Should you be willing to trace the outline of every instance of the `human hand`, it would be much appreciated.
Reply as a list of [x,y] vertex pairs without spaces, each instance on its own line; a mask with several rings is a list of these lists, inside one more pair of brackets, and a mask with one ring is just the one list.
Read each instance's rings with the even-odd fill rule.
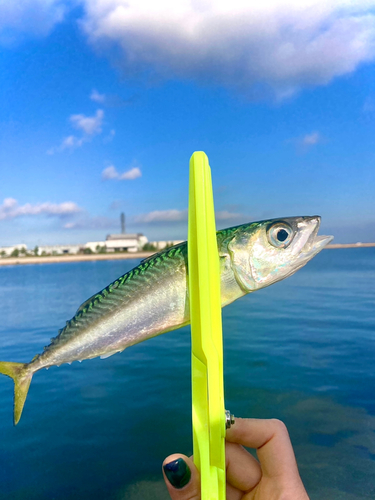
[[[309,500],[309,499],[300,477],[289,435],[285,425],[280,420],[241,419],[236,417],[235,424],[226,432],[226,466],[227,484],[226,488],[227,500]],[[200,477],[192,459],[180,454],[175,454],[166,458],[163,463],[163,475],[172,500],[200,500]],[[242,446],[256,449],[259,462],[248,452]]]

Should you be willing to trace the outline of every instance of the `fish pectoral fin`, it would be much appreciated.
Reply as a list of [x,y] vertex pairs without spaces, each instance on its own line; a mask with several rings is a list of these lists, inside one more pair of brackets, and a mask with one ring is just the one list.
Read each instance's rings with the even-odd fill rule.
[[100,359],[105,359],[117,353],[121,352],[123,351],[118,349],[113,351],[112,351],[104,354],[100,356]]
[[29,388],[33,373],[26,369],[28,365],[23,363],[5,362],[0,362],[0,373],[12,378],[14,382],[14,425],[17,425],[21,417],[22,412]]

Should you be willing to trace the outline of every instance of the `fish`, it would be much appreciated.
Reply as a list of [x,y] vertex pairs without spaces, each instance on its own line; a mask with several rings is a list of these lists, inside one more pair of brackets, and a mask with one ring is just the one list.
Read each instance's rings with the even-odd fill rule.
[[[73,316],[44,349],[42,353],[37,355],[28,363],[0,362],[0,372],[14,380],[14,426],[19,422],[33,375],[43,368],[99,357],[106,358],[144,340],[189,324],[188,257],[187,241],[154,254],[141,262],[138,266],[124,274],[84,302]],[[317,235],[321,220],[319,216],[301,216],[253,222],[217,231],[217,242],[220,264],[221,302],[223,307],[245,295],[273,284],[293,274],[323,249],[334,237]]]

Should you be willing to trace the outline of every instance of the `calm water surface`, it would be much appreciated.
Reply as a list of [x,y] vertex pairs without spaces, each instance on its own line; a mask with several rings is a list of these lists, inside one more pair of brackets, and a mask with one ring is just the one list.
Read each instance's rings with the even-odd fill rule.
[[[312,500],[354,500],[375,498],[375,248],[324,251],[294,276],[269,288],[247,296],[223,310],[226,405],[235,415],[265,418],[280,417],[288,426],[295,449],[302,477]],[[188,327],[150,340],[105,360],[98,359],[43,370],[34,376],[20,425],[12,426],[13,384],[9,378],[0,376],[0,499],[156,500],[168,498],[160,473],[161,461],[171,452],[191,453],[190,390],[190,333]],[[135,261],[108,261],[9,267],[0,267],[0,360],[27,362],[40,351],[75,312],[80,303],[139,262]]]

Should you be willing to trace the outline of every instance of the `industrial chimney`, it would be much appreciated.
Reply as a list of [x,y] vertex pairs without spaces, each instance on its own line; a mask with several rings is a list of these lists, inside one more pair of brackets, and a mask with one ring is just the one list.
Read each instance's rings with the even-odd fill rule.
[[122,212],[120,217],[121,223],[121,234],[125,234],[125,214],[123,213]]

